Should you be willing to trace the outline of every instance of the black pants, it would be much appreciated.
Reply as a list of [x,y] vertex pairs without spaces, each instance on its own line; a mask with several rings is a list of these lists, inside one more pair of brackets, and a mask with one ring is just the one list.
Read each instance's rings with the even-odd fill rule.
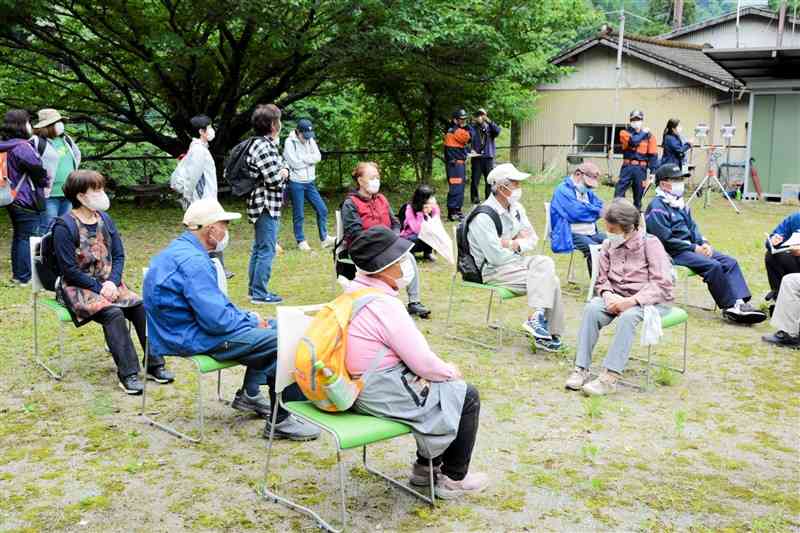
[[[441,465],[442,473],[456,481],[462,480],[467,475],[476,439],[479,422],[480,406],[480,398],[477,390],[472,384],[467,384],[467,388],[457,435],[455,439],[448,447],[441,456],[433,459],[434,466]],[[428,459],[417,453],[417,464],[428,466]]]
[[490,157],[476,157],[471,159],[471,166],[470,187],[471,199],[472,203],[480,203],[480,198],[478,193],[478,189],[482,176],[484,179],[484,199],[488,198],[492,189],[486,180],[488,175],[494,167],[494,158]]
[[765,256],[765,264],[770,288],[773,292],[776,299],[777,297],[783,276],[793,273],[800,273],[800,257],[796,257],[787,252],[776,254],[772,254],[768,251]]
[[[132,323],[140,342],[143,352],[146,348],[146,317],[143,303],[135,306],[124,308],[113,306],[109,306],[92,316],[92,320],[102,325],[106,341],[117,367],[117,372],[120,379],[136,374],[140,371],[137,353],[127,328],[126,319]],[[150,355],[148,365],[150,369],[165,365],[163,357]]]
[[421,253],[427,258],[431,255],[432,251],[432,247],[427,244],[421,240],[417,237],[407,239],[415,243],[411,251],[412,254]]

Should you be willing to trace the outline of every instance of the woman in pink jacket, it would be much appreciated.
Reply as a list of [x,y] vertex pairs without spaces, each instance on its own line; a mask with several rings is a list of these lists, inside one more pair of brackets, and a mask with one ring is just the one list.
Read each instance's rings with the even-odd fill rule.
[[368,301],[351,322],[348,331],[346,362],[348,372],[353,376],[362,378],[364,386],[354,405],[355,410],[375,416],[397,420],[411,427],[417,443],[417,461],[413,464],[410,481],[412,485],[427,486],[430,474],[429,459],[433,460],[437,496],[444,500],[481,491],[487,484],[488,478],[485,474],[468,472],[478,428],[480,404],[478,391],[464,380],[455,364],[443,362],[432,350],[396,294],[413,278],[413,267],[409,253],[414,245],[383,226],[374,226],[355,238],[350,249],[350,255],[358,270],[346,292],[369,288],[375,289],[376,298]]
[[402,216],[397,217],[402,221],[402,227],[400,236],[415,244],[410,253],[422,253],[424,261],[434,261],[432,254],[432,248],[427,244],[418,238],[423,222],[431,217],[437,217],[441,214],[434,195],[434,190],[428,185],[423,184],[418,187],[415,192],[410,203],[405,204],[401,209]]

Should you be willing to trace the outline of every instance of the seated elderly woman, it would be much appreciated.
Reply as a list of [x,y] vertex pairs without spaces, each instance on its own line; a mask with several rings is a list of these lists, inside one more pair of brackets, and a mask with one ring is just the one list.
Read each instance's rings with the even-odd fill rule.
[[433,458],[436,480],[436,493],[440,498],[447,499],[481,491],[488,483],[486,474],[468,472],[478,428],[480,405],[478,390],[464,381],[458,368],[453,364],[442,361],[432,350],[398,297],[398,291],[407,285],[414,273],[409,253],[414,245],[384,226],[374,226],[355,238],[349,251],[358,271],[347,292],[373,287],[382,294],[366,304],[349,325],[346,359],[347,370],[354,377],[362,377],[364,386],[354,405],[355,410],[372,415],[398,420],[410,426],[417,442],[417,460],[412,467],[411,484],[419,486],[427,485],[429,477],[429,458]]
[[[596,295],[585,307],[578,336],[575,369],[566,381],[566,389],[581,390],[588,395],[605,395],[615,391],[620,377],[625,368],[634,339],[637,324],[644,319],[646,306],[653,306],[662,316],[670,311],[668,303],[673,301],[673,283],[670,260],[659,239],[648,235],[640,225],[640,214],[637,208],[625,199],[617,198],[605,209],[603,216],[608,236],[600,251],[597,279],[595,287]],[[617,329],[603,364],[603,370],[596,379],[589,381],[593,350],[598,340],[600,329],[607,326],[617,318]]]
[[[67,308],[77,328],[93,320],[102,325],[107,345],[116,364],[120,387],[128,394],[137,395],[142,393],[143,386],[139,378],[140,369],[137,353],[126,325],[126,318],[133,324],[143,350],[146,349],[146,319],[142,300],[125,286],[122,280],[125,258],[122,239],[107,211],[111,202],[104,190],[105,178],[96,171],[78,170],[70,173],[63,187],[64,196],[72,203],[72,210],[62,217],[56,217],[52,231],[56,258],[61,275],[56,291],[57,300]],[[175,376],[165,369],[163,357],[150,357],[146,377],[160,383],[171,383]]]

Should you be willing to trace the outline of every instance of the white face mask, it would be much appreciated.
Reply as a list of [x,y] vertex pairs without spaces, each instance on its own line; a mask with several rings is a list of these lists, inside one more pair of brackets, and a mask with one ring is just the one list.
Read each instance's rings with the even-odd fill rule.
[[678,198],[683,197],[685,190],[685,182],[672,182],[671,187],[670,194]]
[[618,244],[624,241],[625,239],[625,234],[607,233],[607,240],[609,240],[610,244],[613,245]]
[[227,229],[226,228],[225,233],[225,234],[222,240],[218,241],[215,247],[215,252],[220,253],[226,248],[229,243],[229,233]]
[[630,123],[631,127],[638,131],[639,130],[641,130],[643,122],[639,120],[635,120],[637,121],[631,121]]
[[83,195],[83,198],[78,198],[83,205],[88,208],[95,211],[107,211],[110,206],[110,201],[105,191],[89,191]]
[[510,195],[508,196],[508,200],[510,204],[514,204],[518,203],[521,199],[522,195],[522,189],[520,188],[519,188],[511,190],[510,188]]
[[399,290],[400,289],[405,288],[413,281],[415,273],[411,258],[406,257],[400,264],[402,272],[402,278],[395,280]]
[[368,180],[366,187],[367,192],[370,194],[377,194],[380,189],[380,178],[373,178]]
[[212,142],[215,137],[215,131],[213,127],[209,125],[206,129],[206,136],[207,142]]
[[65,131],[65,127],[63,123],[64,122],[57,122],[55,125],[55,132],[57,136],[61,136],[63,135]]

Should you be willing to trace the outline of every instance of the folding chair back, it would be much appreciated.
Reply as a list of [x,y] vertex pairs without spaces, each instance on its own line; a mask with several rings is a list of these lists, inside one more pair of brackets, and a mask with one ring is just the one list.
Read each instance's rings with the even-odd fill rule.
[[342,219],[340,210],[335,210],[336,230],[336,239],[337,243],[342,241],[344,237],[344,233]]
[[42,292],[44,288],[39,277],[36,266],[37,258],[36,251],[38,246],[42,239],[42,237],[32,236],[29,239],[30,253],[31,283],[32,293]]
[[317,311],[322,308],[322,304],[313,306],[277,306],[278,338],[278,347],[275,394],[279,395],[285,388],[294,383],[295,357],[297,346],[311,322],[313,317],[309,314]]
[[599,256],[602,244],[594,244],[589,246],[592,267],[592,271],[586,301],[589,302],[594,295],[597,276],[599,268]]

